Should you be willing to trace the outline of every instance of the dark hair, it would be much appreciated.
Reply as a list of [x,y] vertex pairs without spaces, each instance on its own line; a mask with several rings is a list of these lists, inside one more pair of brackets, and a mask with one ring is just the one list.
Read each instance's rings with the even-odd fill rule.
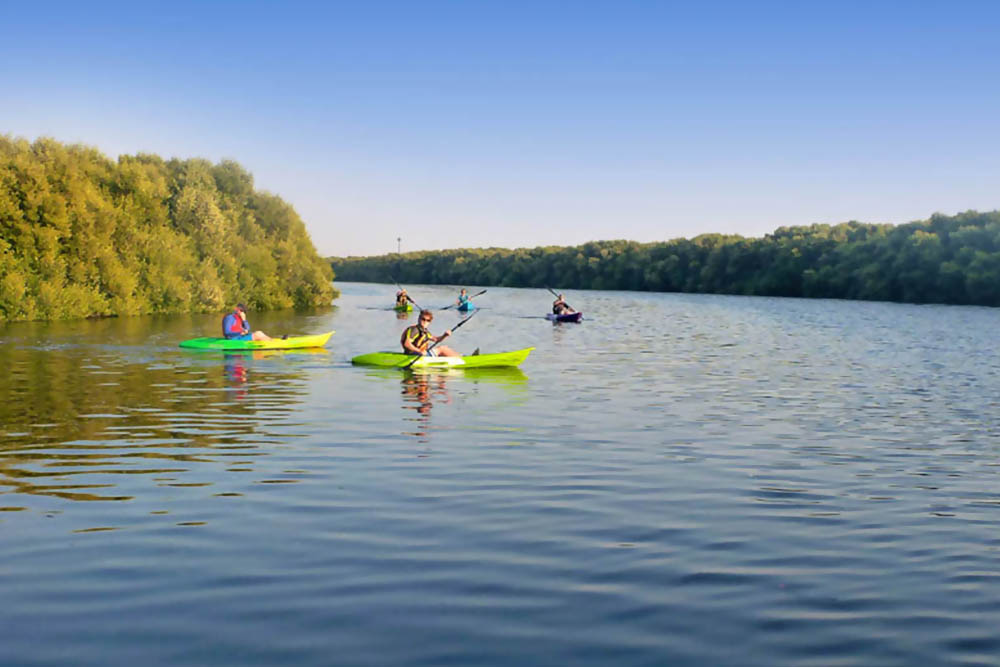
[[244,311],[246,310],[246,308],[245,304],[241,303],[237,304],[237,310]]
[[433,319],[433,313],[429,310],[421,310],[419,317],[422,318],[426,315],[428,319]]

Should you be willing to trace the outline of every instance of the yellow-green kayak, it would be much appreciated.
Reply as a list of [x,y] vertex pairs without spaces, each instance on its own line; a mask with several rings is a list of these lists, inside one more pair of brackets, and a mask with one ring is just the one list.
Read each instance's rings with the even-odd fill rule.
[[310,348],[323,347],[335,332],[331,331],[321,334],[289,337],[284,339],[280,338],[275,338],[269,341],[235,340],[217,337],[206,337],[187,340],[180,343],[180,347],[192,349],[225,350],[257,350],[280,349]]
[[515,367],[522,363],[535,348],[531,347],[516,351],[455,357],[417,357],[407,354],[392,352],[377,352],[362,355],[352,358],[352,364],[385,367],[440,368],[478,368]]

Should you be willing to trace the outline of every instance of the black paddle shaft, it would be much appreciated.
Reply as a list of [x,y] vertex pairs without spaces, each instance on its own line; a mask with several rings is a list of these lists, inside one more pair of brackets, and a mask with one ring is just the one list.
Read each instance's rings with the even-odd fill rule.
[[[557,297],[557,300],[560,296],[560,295],[549,287],[546,286],[546,290],[547,288],[553,295]],[[563,302],[566,306],[572,310],[573,310],[571,306],[564,300]]]

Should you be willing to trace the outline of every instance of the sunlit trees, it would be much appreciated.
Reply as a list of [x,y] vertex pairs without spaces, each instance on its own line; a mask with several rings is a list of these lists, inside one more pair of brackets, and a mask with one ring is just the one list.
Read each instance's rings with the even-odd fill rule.
[[199,159],[166,161],[154,155],[121,156],[116,163],[89,147],[41,139],[32,143],[0,136],[0,320],[48,319],[192,311],[216,311],[241,299],[256,309],[327,305],[336,296],[329,264],[317,255],[303,224],[294,210],[277,196],[254,191],[252,176],[232,160],[215,164]]

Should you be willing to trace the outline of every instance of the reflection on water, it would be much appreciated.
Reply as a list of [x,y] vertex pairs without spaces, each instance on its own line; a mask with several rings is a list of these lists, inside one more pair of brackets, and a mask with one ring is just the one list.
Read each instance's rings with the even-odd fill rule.
[[[82,342],[30,346],[10,344],[0,345],[0,362],[10,376],[0,389],[0,485],[16,493],[56,497],[68,500],[127,501],[146,491],[145,483],[165,487],[205,487],[219,483],[203,479],[207,470],[252,471],[253,460],[268,453],[261,446],[276,439],[267,436],[267,424],[300,400],[305,376],[287,362],[271,368],[267,361],[281,358],[281,351],[252,351],[244,353],[185,354],[179,351]],[[300,355],[328,355],[326,350],[296,352]],[[147,482],[129,481],[129,477],[142,478]]]
[[419,437],[425,443],[430,425],[430,413],[435,401],[445,404],[450,403],[450,397],[447,391],[446,377],[442,374],[418,373],[405,369],[401,382],[404,401],[404,408],[413,410],[417,413],[413,420],[417,422],[417,430],[409,434]]
[[248,395],[246,386],[250,378],[250,371],[253,361],[307,355],[322,357],[328,356],[330,351],[325,348],[302,348],[304,349],[280,350],[263,350],[229,351],[225,352],[196,350],[194,352],[208,358],[217,358],[221,355],[224,360],[222,367],[227,380],[235,398],[244,400]]
[[245,386],[249,378],[248,370],[249,366],[245,357],[239,354],[226,354],[223,367],[226,377],[230,380],[231,388],[235,390],[234,394],[237,399],[242,399],[246,397],[246,393]]
[[369,371],[370,376],[387,377],[400,376],[404,409],[413,411],[414,415],[408,419],[417,424],[416,430],[404,431],[403,435],[411,435],[419,438],[421,442],[429,442],[431,429],[431,412],[435,405],[447,405],[452,403],[452,398],[449,392],[449,384],[467,392],[475,392],[480,384],[498,387],[505,391],[510,396],[515,396],[528,380],[528,376],[518,368],[485,368],[481,369],[392,369]]

